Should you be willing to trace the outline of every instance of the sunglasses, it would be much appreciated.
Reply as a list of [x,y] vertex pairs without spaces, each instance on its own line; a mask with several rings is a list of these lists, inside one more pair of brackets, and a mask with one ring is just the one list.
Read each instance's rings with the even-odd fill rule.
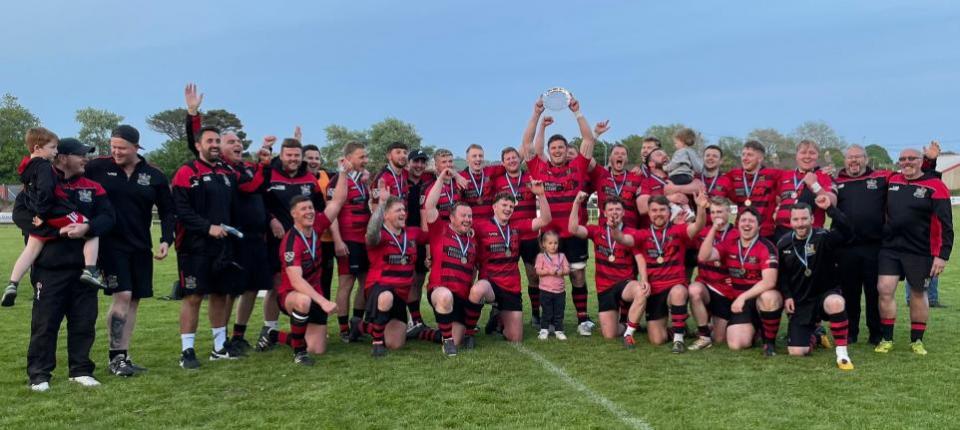
[[920,157],[916,156],[902,156],[904,157],[899,157],[899,162],[909,162],[916,161],[920,159]]

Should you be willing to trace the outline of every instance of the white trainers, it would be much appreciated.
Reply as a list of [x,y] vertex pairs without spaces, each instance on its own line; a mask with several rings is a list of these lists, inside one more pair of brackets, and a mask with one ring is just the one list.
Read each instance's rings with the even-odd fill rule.
[[69,378],[70,381],[75,382],[85,387],[92,387],[101,386],[100,382],[91,376],[81,376],[77,377],[73,377]]
[[48,382],[43,382],[36,384],[32,384],[30,387],[31,390],[35,392],[45,392],[49,390],[50,386]]
[[565,334],[561,331],[555,331],[554,334],[557,339],[563,341],[567,340],[567,338]]
[[546,329],[542,329],[539,331],[538,338],[540,340],[547,340],[549,336],[549,331]]
[[577,328],[577,332],[582,336],[591,336],[594,326],[593,322],[588,320],[583,322],[579,324]]

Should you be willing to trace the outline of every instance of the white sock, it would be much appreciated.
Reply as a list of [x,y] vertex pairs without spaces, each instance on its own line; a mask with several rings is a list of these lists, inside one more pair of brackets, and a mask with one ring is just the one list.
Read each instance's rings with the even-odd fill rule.
[[679,333],[674,333],[673,337],[673,341],[676,342],[683,342],[684,340],[684,335]]
[[845,359],[849,360],[848,352],[847,350],[847,346],[838,346],[834,349],[836,349],[836,353],[838,360],[846,358]]
[[628,325],[625,330],[624,334],[625,338],[627,336],[631,336],[635,332],[635,328]]
[[214,343],[214,350],[219,351],[223,348],[226,338],[226,327],[218,327],[216,328],[212,328],[213,339]]
[[279,322],[278,320],[274,320],[270,321],[265,320],[263,325],[273,330],[279,330]]
[[181,341],[182,351],[192,348],[194,348],[195,333],[187,333],[185,334],[181,334]]

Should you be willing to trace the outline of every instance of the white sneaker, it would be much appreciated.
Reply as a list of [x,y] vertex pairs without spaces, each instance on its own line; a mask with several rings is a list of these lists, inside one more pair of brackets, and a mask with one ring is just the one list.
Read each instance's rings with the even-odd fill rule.
[[561,331],[555,331],[554,334],[557,339],[563,341],[567,340],[567,338],[565,334]]
[[92,387],[101,386],[100,382],[91,376],[82,376],[78,377],[73,377],[69,378],[70,381],[75,382],[85,387]]
[[30,387],[31,390],[35,392],[45,392],[49,390],[50,386],[48,382],[43,382],[36,384],[32,384]]
[[591,336],[594,325],[591,321],[584,321],[578,325],[577,329],[578,333],[582,336]]
[[540,340],[547,340],[549,336],[549,331],[546,329],[542,329],[539,331],[538,338]]

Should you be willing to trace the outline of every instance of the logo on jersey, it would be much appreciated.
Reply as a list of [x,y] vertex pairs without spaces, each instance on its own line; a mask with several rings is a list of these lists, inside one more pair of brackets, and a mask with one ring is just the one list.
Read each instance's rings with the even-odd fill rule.
[[149,174],[145,173],[140,173],[137,179],[137,183],[140,185],[146,186],[150,185],[151,177]]
[[40,294],[43,287],[43,286],[42,282],[38,281],[37,283],[36,281],[36,300],[39,300],[40,298]]
[[293,252],[285,252],[284,254],[284,258],[287,263],[293,263],[295,258],[295,253]]
[[114,177],[118,176],[118,173],[116,172],[107,172],[106,174],[109,176],[114,176]]
[[231,182],[228,176],[222,175],[224,182],[227,187],[232,187]]
[[900,190],[900,186],[898,185],[891,185],[889,188],[890,191],[898,191]]
[[869,189],[878,189],[878,183],[876,179],[868,179],[866,182],[866,188]]
[[310,185],[304,184],[305,185],[301,185],[301,195],[308,196],[312,193],[312,188]]
[[92,190],[78,190],[78,197],[79,201],[86,203],[89,203],[93,201],[93,194]]
[[197,288],[197,281],[196,277],[192,276],[186,276],[184,279],[184,283],[183,288],[190,290],[193,290]]
[[106,280],[107,280],[107,284],[108,288],[112,289],[116,289],[118,286],[118,276],[116,275],[109,275]]
[[918,187],[913,194],[914,197],[919,198],[925,198],[927,192],[927,188]]
[[268,189],[268,191],[285,191],[286,188],[284,184],[274,184],[276,185],[271,185]]

